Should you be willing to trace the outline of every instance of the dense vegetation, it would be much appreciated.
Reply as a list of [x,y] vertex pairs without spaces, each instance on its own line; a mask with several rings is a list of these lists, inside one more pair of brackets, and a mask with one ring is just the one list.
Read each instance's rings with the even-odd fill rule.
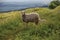
[[50,3],[49,8],[52,9],[53,9],[60,5],[60,0],[54,0]]
[[46,21],[45,22],[41,22],[37,25],[33,24],[35,23],[30,23],[26,25],[22,20],[21,15],[21,11],[13,11],[4,13],[0,13],[0,40],[60,40],[60,6],[58,6],[58,7],[52,10],[51,10],[47,8],[34,8],[26,9],[25,12],[28,13],[32,12],[34,9],[36,13],[37,11],[38,13],[39,14],[41,19],[45,19]]

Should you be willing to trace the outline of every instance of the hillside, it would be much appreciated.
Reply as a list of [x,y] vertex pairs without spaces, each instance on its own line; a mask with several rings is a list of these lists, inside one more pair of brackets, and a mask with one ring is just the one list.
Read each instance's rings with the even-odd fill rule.
[[29,13],[33,11],[34,9],[36,13],[37,12],[42,20],[43,19],[47,20],[48,21],[42,22],[41,22],[37,25],[36,25],[33,23],[29,23],[27,27],[26,25],[22,20],[21,15],[21,11],[14,11],[2,13],[0,13],[0,40],[60,40],[60,11],[59,13],[60,9],[60,6],[58,6],[58,7],[52,10],[51,10],[47,8],[30,8],[25,10],[26,13]]

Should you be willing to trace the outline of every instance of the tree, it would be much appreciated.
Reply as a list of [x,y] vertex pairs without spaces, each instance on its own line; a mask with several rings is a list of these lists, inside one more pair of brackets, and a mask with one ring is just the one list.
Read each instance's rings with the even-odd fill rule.
[[58,0],[54,0],[50,3],[49,8],[52,9],[53,9],[60,5],[60,1]]

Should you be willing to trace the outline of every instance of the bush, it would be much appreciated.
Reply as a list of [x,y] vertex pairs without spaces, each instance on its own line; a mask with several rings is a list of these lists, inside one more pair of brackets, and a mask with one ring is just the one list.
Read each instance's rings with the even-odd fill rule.
[[60,5],[60,1],[56,0],[58,1],[52,1],[49,6],[50,9],[53,9]]

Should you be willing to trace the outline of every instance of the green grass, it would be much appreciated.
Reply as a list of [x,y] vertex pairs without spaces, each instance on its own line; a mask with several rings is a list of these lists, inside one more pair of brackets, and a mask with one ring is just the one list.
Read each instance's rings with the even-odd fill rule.
[[33,24],[35,23],[30,23],[26,25],[22,20],[21,13],[21,11],[13,11],[4,13],[0,13],[0,40],[60,40],[60,14],[59,9],[60,11],[60,6],[56,8],[52,10],[51,10],[47,8],[30,8],[25,10],[26,13],[30,13],[30,12],[34,11],[38,13],[41,19],[45,19],[46,21],[45,22],[41,22],[37,25]]

